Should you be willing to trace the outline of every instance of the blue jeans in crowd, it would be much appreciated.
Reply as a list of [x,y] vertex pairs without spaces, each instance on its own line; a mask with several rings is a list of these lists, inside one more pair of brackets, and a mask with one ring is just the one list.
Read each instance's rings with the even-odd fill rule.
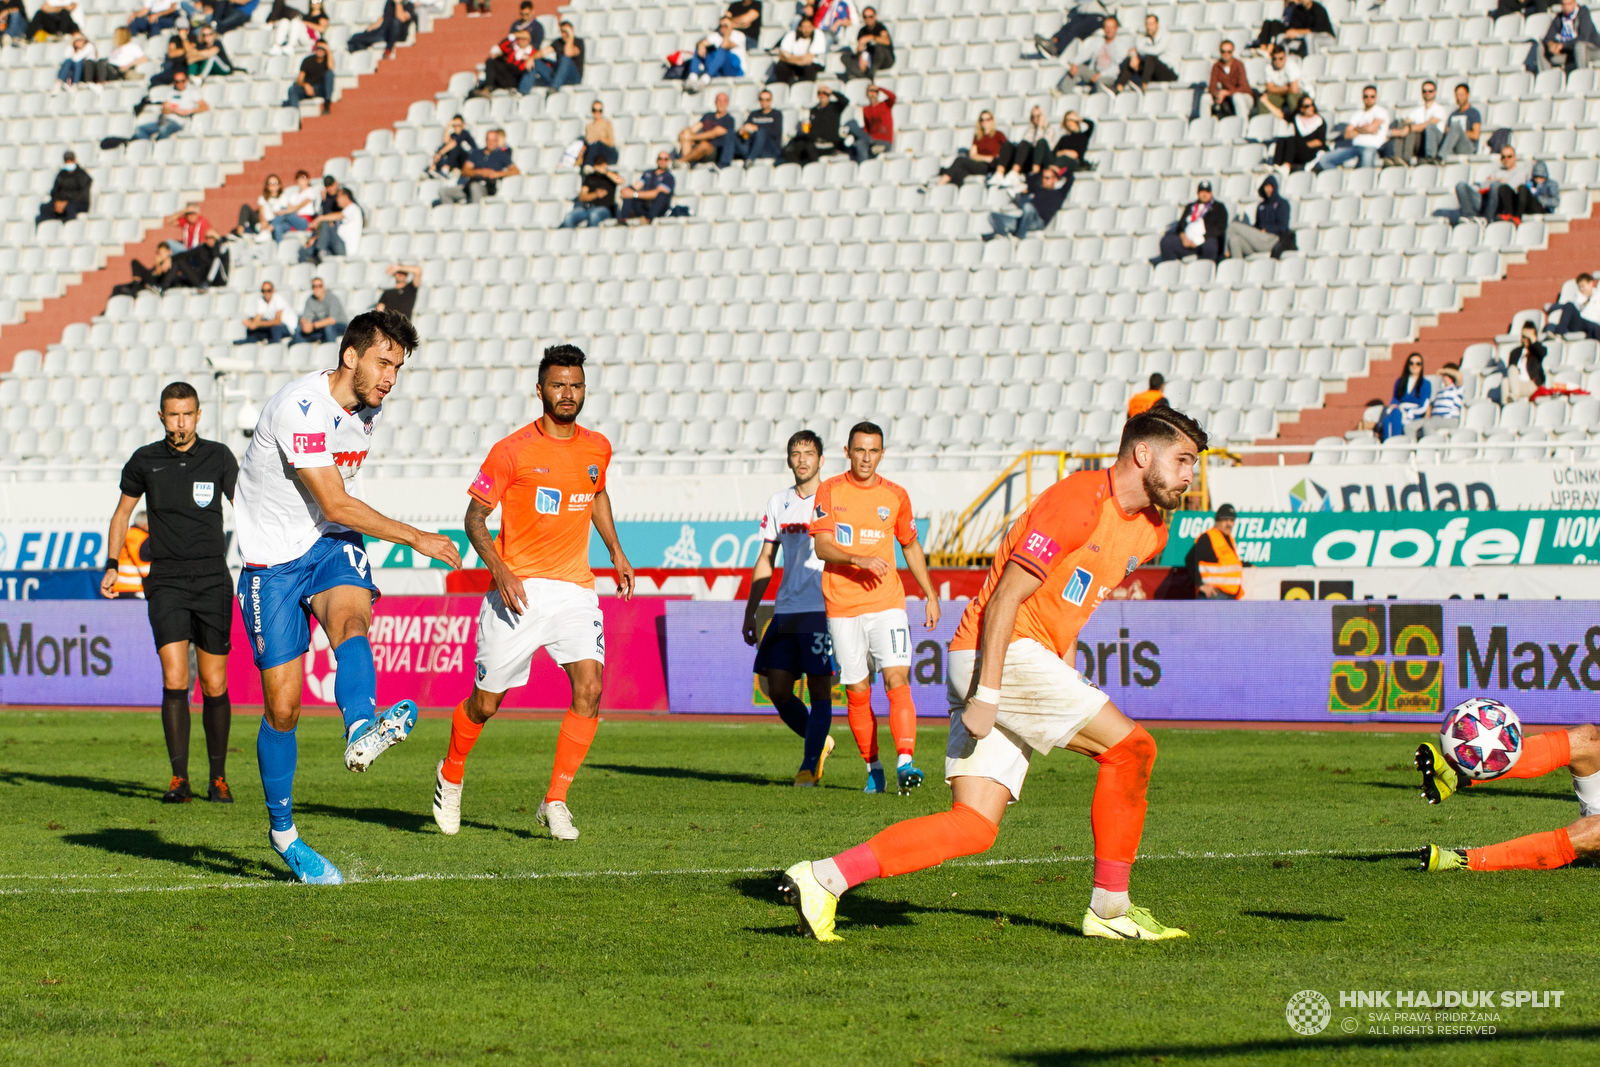
[[82,83],[85,61],[68,59],[62,62],[57,75],[58,81],[69,84]]
[[16,10],[8,12],[4,26],[0,28],[0,35],[10,36],[22,40],[26,40],[27,19]]
[[1311,169],[1317,171],[1336,168],[1353,159],[1358,160],[1358,168],[1372,168],[1378,165],[1377,160],[1378,148],[1351,146],[1331,151],[1313,163]]
[[567,215],[558,228],[568,229],[575,228],[586,223],[591,228],[599,226],[612,217],[611,212],[608,208],[598,206],[592,207],[578,203]]
[[538,60],[524,77],[519,85],[519,91],[526,93],[537,87],[544,87],[553,91],[568,85],[579,83],[580,79],[577,68],[570,58],[564,55],[559,55],[557,61],[553,64],[546,60]]
[[748,138],[739,138],[737,134],[732,135],[735,142],[734,158],[750,161],[765,158],[777,160],[781,158],[781,146],[775,138],[764,130],[759,130]]
[[290,86],[284,106],[291,107],[297,107],[303,100],[312,99],[313,95],[319,97],[326,103],[330,103],[334,89],[335,76],[331,70],[324,74],[322,81],[315,94],[309,94],[305,92],[297,81]]
[[316,328],[308,333],[297,327],[290,342],[291,345],[322,342],[337,343],[344,333],[347,323],[335,323],[321,328]]
[[1044,224],[1033,205],[1030,201],[1022,206],[1020,215],[1010,215],[999,212],[990,212],[989,219],[995,236],[1008,235],[1023,239],[1028,233],[1044,229]]
[[586,145],[582,161],[583,166],[592,166],[602,160],[614,167],[618,162],[619,157],[616,147],[600,142],[596,142]]
[[183,124],[168,116],[163,116],[156,121],[145,123],[137,127],[131,139],[136,140],[140,139],[158,141],[173,136],[183,129]]
[[[1482,192],[1469,182],[1457,183],[1456,190],[1461,219],[1480,217],[1493,220],[1502,207],[1507,206],[1503,203],[1502,190],[1507,188],[1503,183],[1491,182],[1486,192]],[[1512,198],[1512,208],[1514,211],[1514,198]]]
[[255,343],[275,343],[283,341],[290,337],[291,333],[288,327],[280,324],[271,326],[248,329],[245,338],[235,341],[234,345],[241,345]]
[[338,256],[346,256],[346,248],[334,225],[325,223],[318,227],[313,245],[302,247],[298,253],[298,261],[320,263],[324,257],[331,255]]
[[176,24],[179,12],[173,11],[158,17],[153,20],[147,16],[142,16],[132,21],[128,27],[131,34],[136,36],[140,34],[152,36],[171,28]]
[[270,223],[275,241],[282,241],[285,235],[291,231],[298,231],[303,232],[309,229],[309,218],[299,214],[274,217]]
[[718,48],[708,50],[704,61],[696,54],[689,60],[690,74],[705,75],[711,77],[743,77],[744,71],[738,57],[732,50]]

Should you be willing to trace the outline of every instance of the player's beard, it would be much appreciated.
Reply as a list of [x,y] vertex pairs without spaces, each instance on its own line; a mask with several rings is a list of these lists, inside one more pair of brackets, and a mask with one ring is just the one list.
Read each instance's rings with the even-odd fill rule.
[[355,372],[352,383],[352,390],[361,406],[372,408],[378,407],[383,403],[384,397],[377,394],[378,379],[376,375],[370,375],[364,374],[362,365],[359,361],[355,368]]
[[558,412],[555,405],[546,401],[544,405],[544,414],[553,422],[560,425],[569,425],[576,422],[583,408],[583,401],[578,401],[570,414],[565,415]]
[[1148,499],[1158,508],[1169,511],[1176,510],[1181,503],[1186,487],[1167,482],[1153,466],[1144,476],[1143,483]]

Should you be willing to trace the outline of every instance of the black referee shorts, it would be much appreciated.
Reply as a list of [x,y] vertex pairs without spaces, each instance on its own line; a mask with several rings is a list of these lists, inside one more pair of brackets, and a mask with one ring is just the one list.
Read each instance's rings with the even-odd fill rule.
[[202,651],[215,655],[226,655],[230,652],[233,603],[232,577],[228,571],[209,564],[189,564],[168,562],[155,564],[143,583],[151,628],[157,649],[173,642],[192,642]]

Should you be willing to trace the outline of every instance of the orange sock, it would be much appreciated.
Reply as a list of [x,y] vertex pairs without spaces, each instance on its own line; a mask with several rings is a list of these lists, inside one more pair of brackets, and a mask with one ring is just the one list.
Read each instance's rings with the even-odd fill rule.
[[879,757],[877,734],[877,721],[871,705],[871,690],[860,692],[847,689],[847,715],[850,728],[863,758],[868,763],[876,762]]
[[473,723],[467,715],[464,700],[454,709],[448,750],[441,773],[445,780],[458,785],[464,780],[464,763],[486,724]]
[[[835,860],[847,879],[861,875],[852,885],[875,876],[891,877],[936,866],[948,859],[984,852],[992,846],[999,828],[971,806],[957,802],[950,811],[908,820],[896,824],[877,834],[865,844]],[[869,850],[878,868],[877,874],[872,874],[860,864],[852,861],[863,846]]]
[[914,755],[916,744],[916,710],[908,684],[887,691],[890,728],[898,754]]
[[1570,736],[1566,730],[1561,729],[1524,737],[1522,753],[1517,762],[1502,778],[1538,778],[1558,768],[1566,767],[1570,762]]
[[569,709],[564,718],[559,734],[551,780],[545,801],[565,801],[568,790],[578,769],[581,765],[597,730],[598,718],[584,718]]
[[1119,743],[1094,758],[1100,766],[1091,806],[1091,820],[1096,861],[1095,885],[1114,891],[1126,891],[1129,869],[1137,854],[1147,808],[1146,791],[1156,752],[1155,740],[1142,726],[1136,725],[1134,730]]
[[1467,850],[1468,867],[1473,870],[1537,869],[1544,870],[1559,868],[1572,862],[1577,857],[1567,830],[1563,828],[1552,831],[1535,834],[1487,847]]

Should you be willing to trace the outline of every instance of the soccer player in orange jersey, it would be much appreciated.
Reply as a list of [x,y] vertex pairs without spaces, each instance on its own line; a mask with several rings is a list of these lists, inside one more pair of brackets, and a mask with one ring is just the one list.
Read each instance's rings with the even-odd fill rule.
[[1146,909],[1130,905],[1128,885],[1145,818],[1147,784],[1157,748],[1150,734],[1124,714],[1073,668],[1077,634],[1104,598],[1136,567],[1159,554],[1168,535],[1158,508],[1175,509],[1190,483],[1207,435],[1192,419],[1164,405],[1131,419],[1125,425],[1116,462],[1109,470],[1076,472],[1046,490],[1006,532],[979,596],[968,605],[951,645],[947,676],[952,718],[944,770],[955,800],[951,811],[902,822],[832,859],[797,863],[786,871],[779,887],[799,914],[802,930],[821,941],[838,940],[833,930],[838,896],[862,881],[916,871],[991,848],[1007,805],[1018,800],[1031,756],[1064,747],[1091,757],[1100,765],[1090,813],[1095,845],[1094,889],[1083,922],[1084,935],[1116,939],[1164,939],[1187,936],[1182,930],[1163,926]]
[[882,429],[868,421],[852,427],[845,447],[850,470],[819,485],[811,528],[816,556],[825,562],[822,584],[828,626],[841,679],[846,689],[848,721],[869,772],[864,793],[885,793],[886,779],[878,754],[877,721],[871,705],[872,671],[881,669],[889,706],[890,726],[897,750],[897,782],[901,794],[922,784],[924,774],[915,766],[916,712],[909,686],[911,647],[904,589],[895,566],[894,542],[901,544],[905,559],[925,598],[925,628],[931,630],[939,624],[940,606],[928,574],[905,490],[875,473],[884,453]]
[[[560,841],[579,837],[566,802],[567,792],[596,732],[605,652],[602,614],[587,559],[590,522],[608,548],[622,599],[631,597],[634,573],[619,543],[606,490],[606,472],[613,449],[604,436],[576,425],[585,397],[584,353],[573,345],[559,345],[545,349],[536,390],[544,410],[542,417],[494,445],[472,486],[465,524],[469,539],[490,572],[496,587],[484,599],[478,622],[476,684],[470,697],[455,708],[448,751],[437,767],[433,815],[444,834],[458,833],[465,761],[487,720],[495,714],[508,689],[526,684],[534,654],[544,647],[569,676],[573,696],[559,733],[550,785],[535,817]],[[502,510],[499,534],[491,539],[485,522],[496,506]]]

